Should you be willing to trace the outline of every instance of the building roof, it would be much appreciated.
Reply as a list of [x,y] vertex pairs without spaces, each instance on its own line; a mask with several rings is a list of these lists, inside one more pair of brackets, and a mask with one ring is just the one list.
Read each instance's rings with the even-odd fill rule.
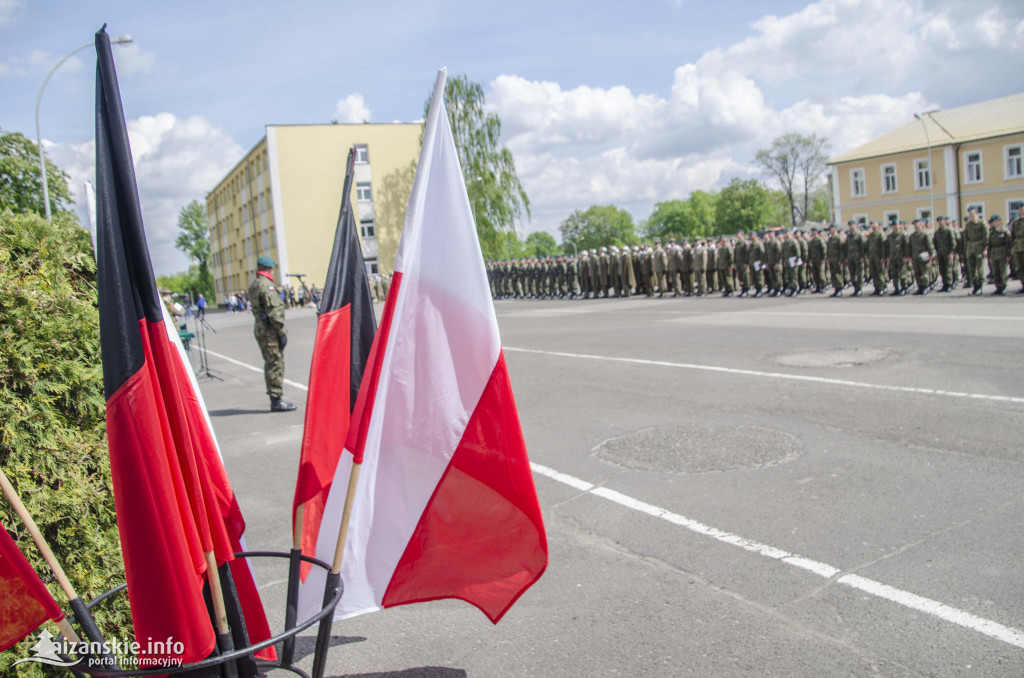
[[844,154],[830,159],[827,164],[833,165],[846,162],[927,148],[929,139],[932,147],[996,137],[1024,131],[1024,93],[1009,96],[947,110],[939,110],[921,114],[927,129],[927,137],[924,128],[918,119],[913,119],[900,127]]

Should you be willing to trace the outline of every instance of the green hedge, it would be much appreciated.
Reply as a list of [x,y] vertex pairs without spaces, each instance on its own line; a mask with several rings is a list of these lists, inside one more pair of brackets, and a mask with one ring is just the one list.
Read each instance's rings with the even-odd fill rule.
[[[105,411],[100,352],[94,258],[89,236],[68,213],[56,213],[52,226],[35,214],[0,213],[0,464],[12,481],[80,596],[88,600],[123,580],[123,565],[120,551],[105,434]],[[67,612],[67,601],[8,502],[0,499],[0,518]],[[0,655],[0,675],[36,676],[53,672],[68,675],[65,669],[43,668],[41,664],[27,663],[12,669],[10,664],[29,655],[36,634]],[[126,598],[122,596],[96,616],[105,635],[130,638],[131,627]]]

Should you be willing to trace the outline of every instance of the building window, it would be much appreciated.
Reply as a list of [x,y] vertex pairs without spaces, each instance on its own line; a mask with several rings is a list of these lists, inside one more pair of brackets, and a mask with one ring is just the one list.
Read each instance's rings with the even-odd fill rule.
[[1005,178],[1010,179],[1019,178],[1024,176],[1024,165],[1022,165],[1022,155],[1024,155],[1024,145],[1005,146],[1005,153],[1006,167]]
[[965,154],[965,159],[966,183],[980,183],[983,181],[982,162],[982,151],[973,151]]
[[851,191],[852,197],[862,197],[866,195],[865,169],[855,169],[850,171],[851,183]]
[[867,224],[868,218],[866,214],[855,214],[850,218],[858,224],[862,226]]
[[355,145],[355,153],[356,151],[355,160],[356,164],[369,164],[368,147],[366,144],[361,144],[359,145]]
[[930,160],[926,159],[914,160],[915,176],[915,189],[919,190],[924,189],[929,189],[931,186]]
[[894,211],[890,212],[884,212],[884,223],[887,225],[894,226],[898,223],[899,219],[899,211]]
[[1011,222],[1021,216],[1024,209],[1024,199],[1017,200],[1012,200],[1007,202],[1007,222]]
[[370,220],[360,221],[360,229],[361,237],[366,238],[371,238],[375,237],[375,226],[374,222],[371,218]]
[[367,261],[366,264],[368,274],[371,275],[378,274],[379,272],[378,263],[375,261]]
[[371,183],[369,182],[358,182],[356,185],[357,200],[362,201],[368,201],[372,200]]
[[932,217],[931,209],[927,207],[923,207],[916,210],[917,218],[929,221],[931,221]]
[[974,203],[972,204],[968,204],[966,207],[968,214],[972,209],[977,210],[978,216],[980,219],[984,220],[985,216],[985,203]]
[[894,164],[882,165],[882,179],[883,183],[882,188],[883,193],[897,193],[897,182],[896,165]]

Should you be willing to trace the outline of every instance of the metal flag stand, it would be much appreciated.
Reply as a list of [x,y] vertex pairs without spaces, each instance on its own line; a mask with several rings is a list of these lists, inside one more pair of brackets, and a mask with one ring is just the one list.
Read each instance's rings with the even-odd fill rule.
[[[251,658],[256,652],[279,643],[292,648],[288,653],[282,652],[278,661],[254,660],[259,674],[266,670],[285,670],[304,678],[323,678],[327,655],[334,610],[342,596],[344,587],[337,573],[333,572],[331,565],[310,556],[301,556],[301,560],[328,572],[322,608],[313,616],[289,627],[279,634],[260,642],[199,661],[177,667],[162,667],[147,669],[125,670],[80,665],[72,667],[73,673],[104,678],[116,678],[132,676],[173,676],[193,671],[223,666],[231,674],[236,660],[247,657]],[[297,634],[319,623],[319,630],[313,656],[313,671],[309,673],[294,665],[293,656],[294,640]],[[236,552],[235,558],[276,558],[293,559],[292,553],[268,551]],[[125,591],[128,584],[121,584],[108,590],[85,605],[88,610]],[[289,580],[287,607],[292,610],[297,608],[297,583],[294,587]],[[289,579],[298,576],[298,568],[290,568]]]

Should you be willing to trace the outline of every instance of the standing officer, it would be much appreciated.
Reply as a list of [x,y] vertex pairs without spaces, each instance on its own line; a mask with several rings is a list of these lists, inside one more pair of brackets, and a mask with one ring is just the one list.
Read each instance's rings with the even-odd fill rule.
[[832,297],[841,297],[843,294],[842,290],[845,286],[842,264],[843,242],[835,225],[831,225],[829,231],[830,235],[827,241],[827,255],[833,292]]
[[862,289],[864,282],[864,259],[867,254],[867,242],[857,223],[852,220],[848,222],[849,232],[846,242],[847,263],[851,282],[854,289],[853,296],[858,297],[862,295]]
[[296,405],[282,400],[283,392],[284,366],[283,351],[287,342],[287,335],[284,324],[284,303],[278,290],[275,286],[273,276],[274,260],[265,255],[257,258],[257,274],[247,290],[255,319],[254,334],[264,359],[264,373],[267,392],[270,398],[270,409],[275,412],[296,410]]
[[737,286],[740,292],[738,296],[743,297],[748,296],[750,286],[748,272],[748,245],[743,230],[736,232],[733,262],[736,275]]
[[766,252],[758,232],[751,232],[750,239],[747,249],[747,257],[750,275],[751,286],[754,291],[753,298],[760,298],[762,295],[762,288],[764,284],[764,275]]
[[706,276],[707,264],[707,251],[703,240],[698,239],[695,242],[693,253],[693,273],[697,287],[697,292],[696,296],[701,297],[707,293],[707,280]]
[[796,296],[798,289],[798,269],[800,257],[800,248],[791,231],[787,230],[784,234],[779,256],[782,273],[781,292],[789,297]]
[[918,288],[914,295],[926,295],[930,289],[930,282],[928,270],[928,265],[935,253],[930,232],[926,228],[926,223],[921,219],[916,219],[914,223],[915,231],[910,237],[911,261],[913,267],[914,277]]
[[722,297],[729,297],[733,295],[733,280],[734,252],[726,236],[722,235],[719,240],[717,248],[716,263],[718,270],[720,288],[723,292]]
[[948,292],[956,288],[956,282],[953,263],[956,256],[956,237],[949,225],[949,219],[940,216],[937,220],[937,228],[934,235],[934,243],[939,271],[943,284],[939,292]]
[[813,293],[822,293],[825,287],[824,266],[824,262],[826,255],[827,246],[823,236],[817,227],[812,227],[812,236],[808,244],[808,255],[811,281],[813,282],[814,288]]
[[984,268],[984,257],[988,239],[988,230],[983,220],[979,218],[977,209],[971,208],[965,226],[964,236],[968,279],[973,287],[972,295],[981,295],[985,279]]
[[1011,236],[1011,253],[1013,268],[1022,286],[1018,294],[1024,293],[1024,209],[1020,209],[1017,217],[1011,224],[1010,230]]
[[873,296],[884,296],[886,292],[888,282],[886,277],[885,254],[886,245],[884,233],[879,222],[872,220],[870,224],[870,230],[867,240],[867,252],[869,264],[869,273],[874,289]]
[[992,293],[996,295],[1003,295],[1008,281],[1008,268],[1011,246],[1011,234],[1005,227],[999,215],[994,215],[989,219],[990,229],[988,241],[988,248],[989,264],[996,290]]

